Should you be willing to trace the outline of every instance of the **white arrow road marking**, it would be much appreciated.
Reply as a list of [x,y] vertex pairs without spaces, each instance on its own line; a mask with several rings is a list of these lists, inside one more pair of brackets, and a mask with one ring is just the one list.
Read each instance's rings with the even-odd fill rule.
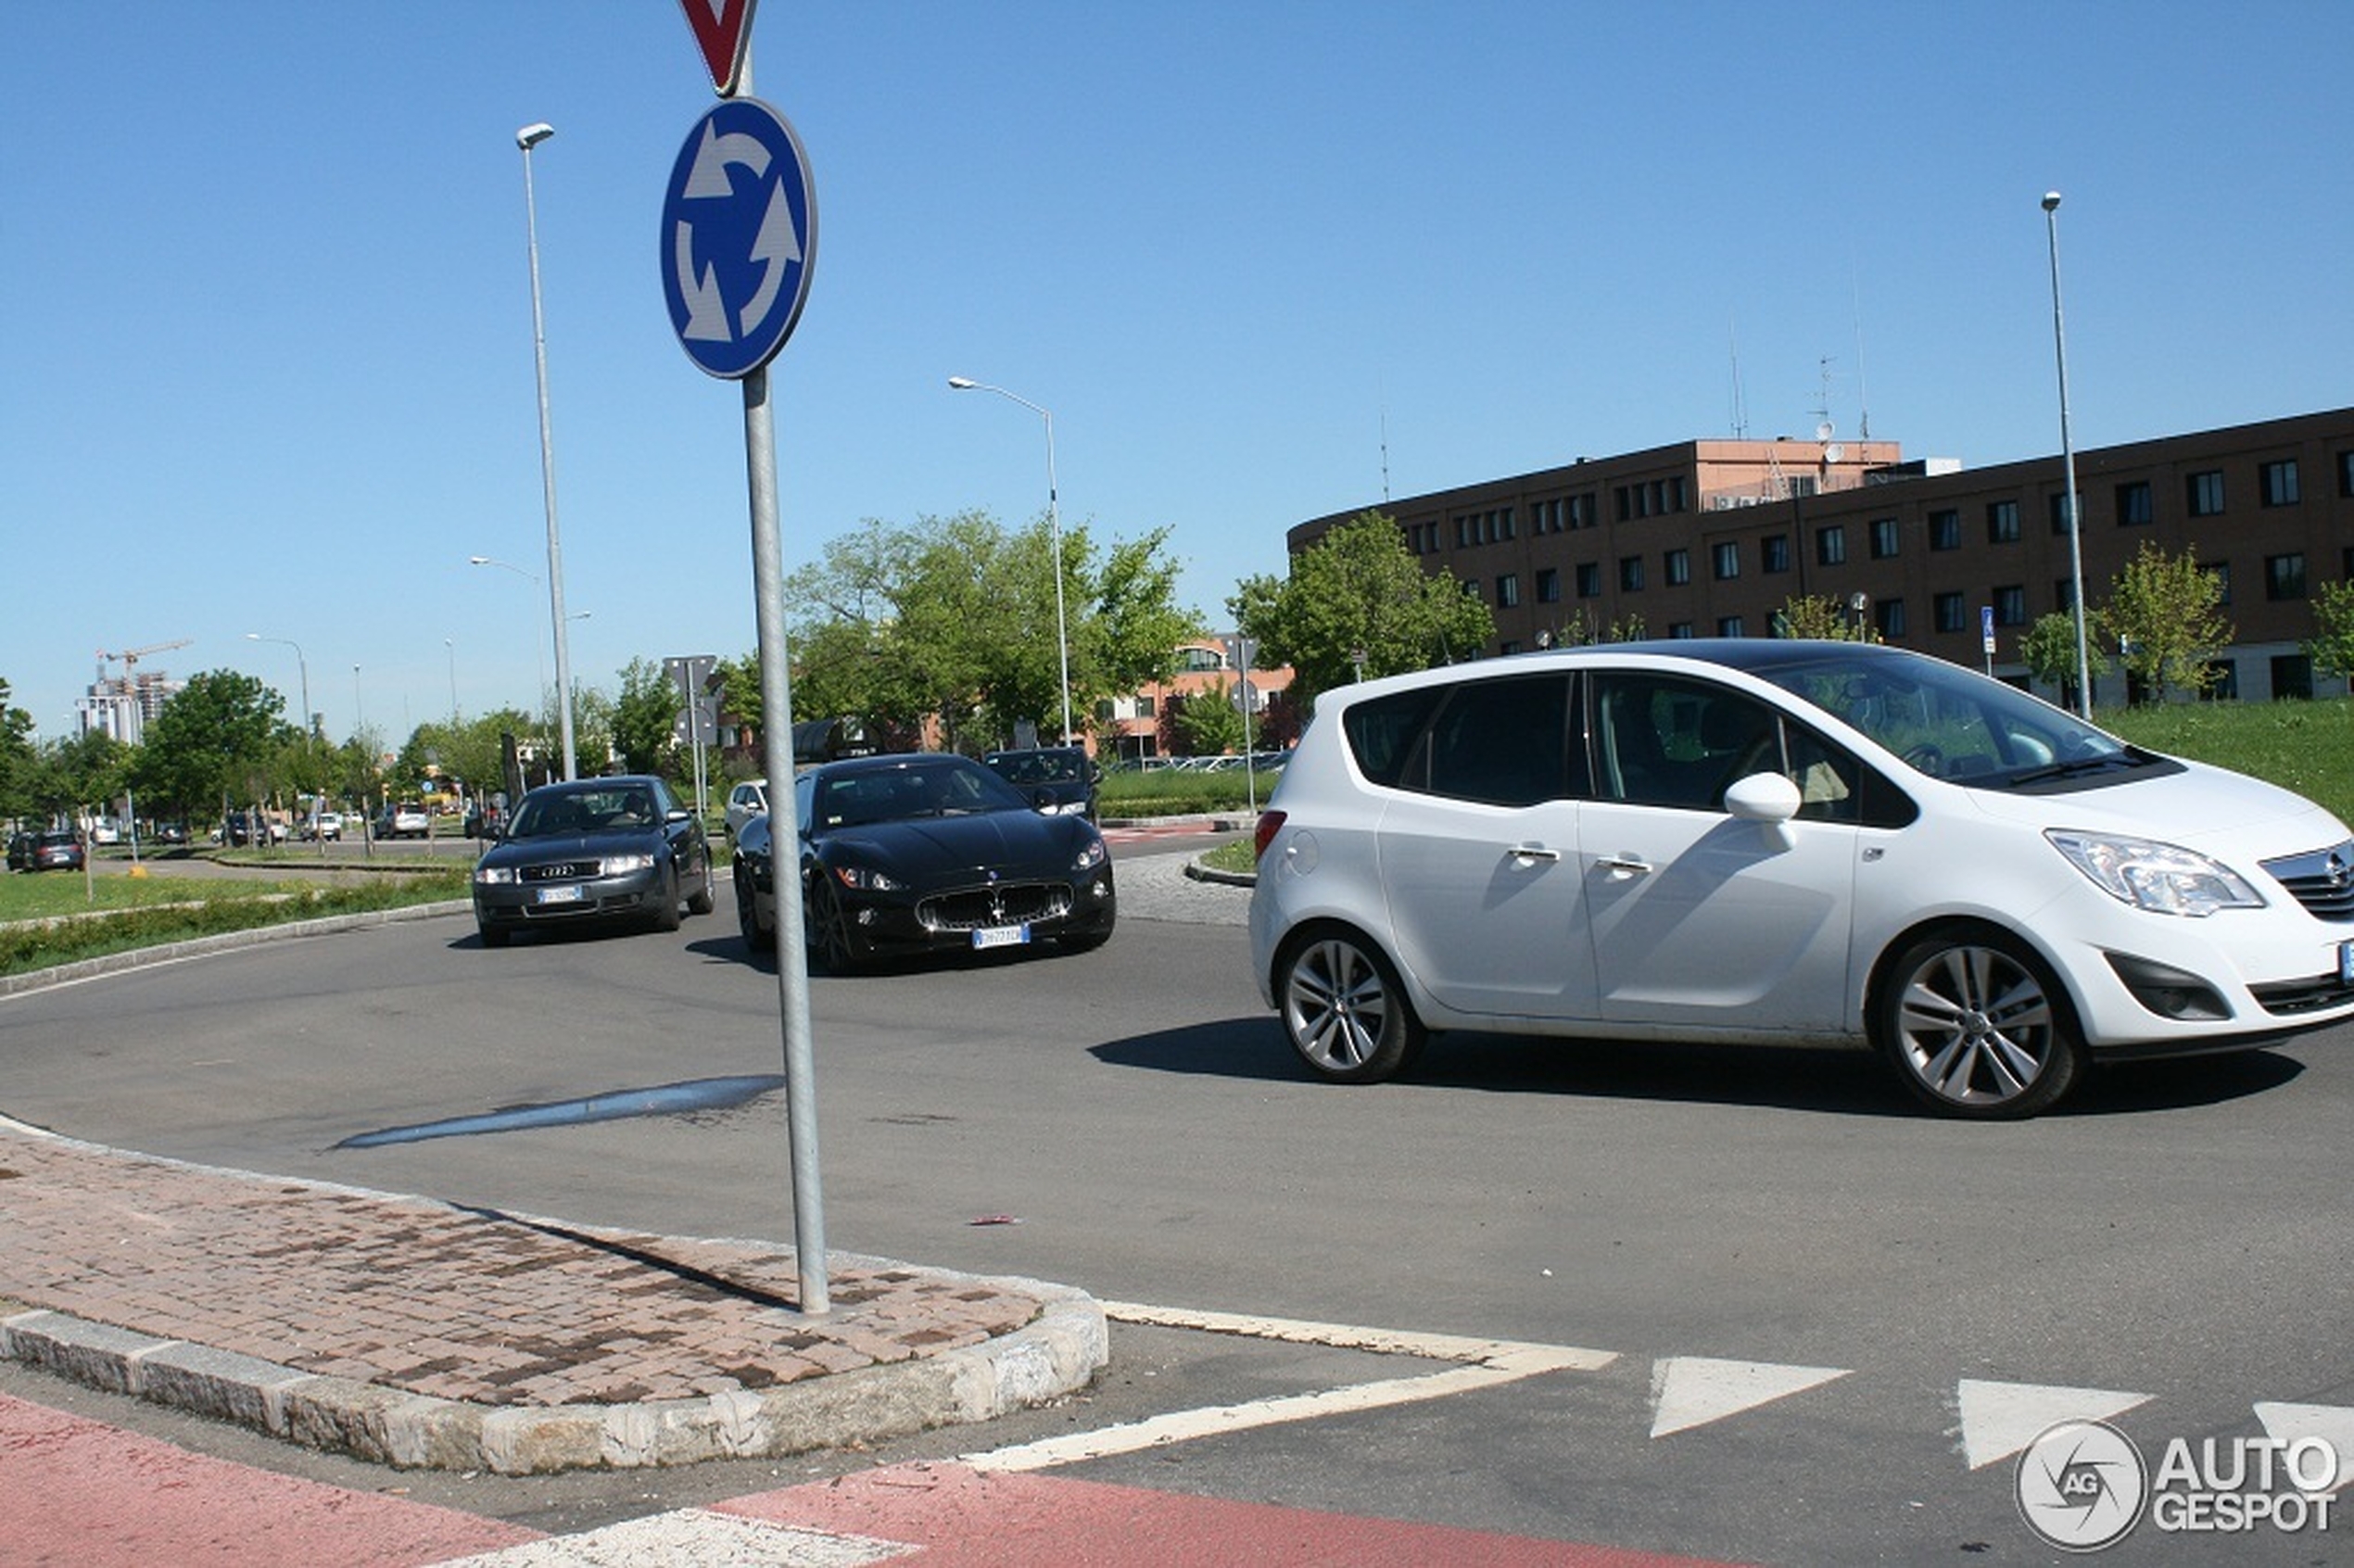
[[1118,1321],[1462,1362],[1443,1372],[1376,1381],[1301,1395],[1169,1413],[1134,1423],[961,1457],[960,1461],[982,1471],[1028,1471],[1134,1451],[1163,1445],[1271,1425],[1411,1403],[1487,1388],[1557,1371],[1592,1371],[1615,1359],[1614,1353],[1559,1347],[1105,1302],[1106,1316]]
[[2284,1441],[2319,1437],[2331,1445],[2337,1457],[2337,1473],[2328,1490],[2335,1491],[2354,1481],[2354,1408],[2272,1402],[2255,1403],[2253,1411],[2272,1437]]
[[2022,1451],[2040,1433],[2066,1420],[2104,1421],[2146,1402],[2151,1395],[2102,1389],[1963,1380],[1957,1385],[1958,1436],[1968,1468],[1973,1471]]
[[770,162],[769,151],[758,138],[743,132],[719,135],[714,123],[706,120],[693,167],[681,196],[686,199],[731,197],[735,193],[726,167],[731,163],[743,165],[756,176],[765,176]]
[[803,252],[782,183],[772,186],[758,234],[749,254],[752,259],[765,263],[762,282],[740,313],[740,334],[747,336],[761,325],[778,300],[789,264],[802,260]]
[[691,225],[682,221],[675,225],[676,269],[689,320],[680,335],[687,340],[729,342],[733,340],[723,299],[712,269],[706,268],[698,275],[693,267]]
[[1848,1370],[1686,1357],[1665,1359],[1655,1363],[1653,1374],[1654,1419],[1650,1432],[1652,1438],[1711,1423],[1848,1375]]

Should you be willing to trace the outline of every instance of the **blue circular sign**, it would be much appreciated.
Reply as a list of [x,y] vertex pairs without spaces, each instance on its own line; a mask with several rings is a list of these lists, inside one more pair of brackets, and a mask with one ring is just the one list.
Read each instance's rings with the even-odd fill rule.
[[790,336],[804,305],[817,237],[814,187],[800,139],[780,113],[759,99],[724,99],[695,123],[674,165],[664,208],[660,247],[665,302],[683,348],[696,365],[715,377],[739,379],[766,364]]

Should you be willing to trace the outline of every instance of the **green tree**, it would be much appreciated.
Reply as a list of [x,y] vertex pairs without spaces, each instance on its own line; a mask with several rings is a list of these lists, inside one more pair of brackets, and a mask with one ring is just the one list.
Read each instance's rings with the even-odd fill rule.
[[146,730],[128,778],[132,788],[160,815],[184,816],[209,811],[227,800],[253,801],[266,792],[272,743],[282,728],[283,697],[253,677],[225,669],[199,673],[165,703]]
[[52,749],[56,763],[57,787],[68,799],[58,804],[97,814],[110,814],[122,795],[131,762],[135,754],[133,749],[103,731],[92,728],[74,738],[57,741]]
[[2139,679],[2152,701],[2164,701],[2170,688],[2198,693],[2220,677],[2215,660],[2233,639],[2234,627],[2220,613],[2222,583],[2187,550],[2177,557],[2145,540],[2131,562],[2111,580],[2107,602],[2099,614],[2100,625],[2115,637],[2123,666]]
[[1877,628],[1858,616],[1837,597],[1824,595],[1803,595],[1787,598],[1773,618],[1779,636],[1794,639],[1872,642],[1880,641]]
[[[2019,654],[2034,679],[2059,689],[2064,704],[2073,704],[2079,677],[2078,644],[2074,614],[2057,611],[2038,618],[2019,640]],[[2095,683],[2107,674],[2110,665],[2099,641],[2100,618],[2096,612],[2087,626],[2084,651],[2085,671]]]
[[1241,751],[1246,740],[1244,718],[1231,686],[1221,680],[1215,687],[1182,697],[1172,704],[1176,711],[1170,720],[1172,732],[1185,754],[1198,756],[1221,755]]
[[682,695],[664,667],[643,657],[634,658],[622,672],[622,690],[613,708],[613,744],[628,772],[650,774],[663,773],[674,760],[677,751],[673,730],[682,711]]
[[0,678],[0,819],[30,816],[34,809],[32,792],[34,776],[39,765],[38,749],[33,740],[34,721],[29,711],[10,703],[11,689],[5,678]]
[[[2316,636],[2303,646],[2316,672],[2344,677],[2354,677],[2354,579],[2322,584],[2311,603],[2316,627]],[[0,685],[0,697],[5,697],[5,687]]]
[[1290,664],[1296,673],[1293,689],[1302,702],[1355,677],[1361,666],[1366,677],[1399,673],[1474,656],[1494,635],[1494,620],[1487,605],[1453,576],[1425,574],[1393,518],[1371,510],[1333,530],[1292,560],[1287,576],[1258,575],[1243,579],[1226,604],[1241,634],[1259,643],[1261,664]]

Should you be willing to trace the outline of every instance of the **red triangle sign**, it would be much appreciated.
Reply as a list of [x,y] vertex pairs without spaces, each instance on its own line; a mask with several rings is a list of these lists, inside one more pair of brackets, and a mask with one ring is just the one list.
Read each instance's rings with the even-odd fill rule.
[[736,95],[747,57],[752,18],[756,0],[679,0],[715,88],[723,97]]

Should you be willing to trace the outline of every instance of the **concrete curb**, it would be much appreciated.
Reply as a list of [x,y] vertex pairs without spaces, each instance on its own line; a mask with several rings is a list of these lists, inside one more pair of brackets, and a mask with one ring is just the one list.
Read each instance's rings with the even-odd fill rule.
[[[1037,1281],[993,1281],[1041,1299],[1041,1314],[1022,1329],[976,1347],[757,1390],[639,1404],[491,1407],[327,1376],[181,1341],[165,1339],[0,1300],[0,1355],[93,1387],[244,1425],[297,1444],[402,1468],[538,1475],[570,1470],[678,1465],[721,1458],[770,1458],[987,1420],[1080,1390],[1108,1362],[1107,1329],[1102,1307],[1081,1291]],[[927,1269],[919,1271],[954,1282],[979,1277]]]

